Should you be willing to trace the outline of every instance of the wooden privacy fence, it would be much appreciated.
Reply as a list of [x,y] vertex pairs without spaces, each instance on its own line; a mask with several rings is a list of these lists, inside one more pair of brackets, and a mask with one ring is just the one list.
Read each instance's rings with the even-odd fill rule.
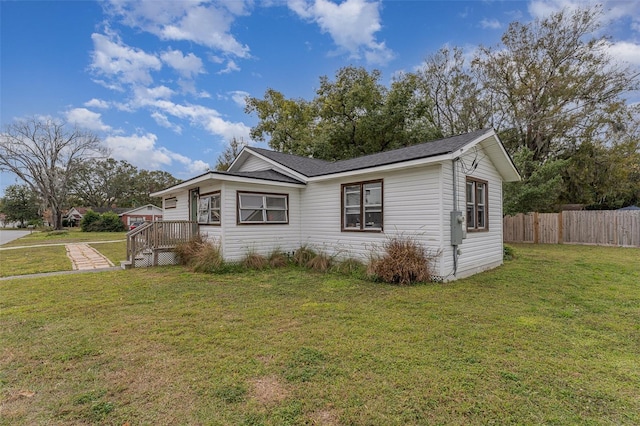
[[519,214],[515,216],[505,216],[503,220],[503,232],[504,242],[512,243],[571,244],[586,244],[631,247],[640,247],[640,211],[566,211],[559,213],[539,213]]

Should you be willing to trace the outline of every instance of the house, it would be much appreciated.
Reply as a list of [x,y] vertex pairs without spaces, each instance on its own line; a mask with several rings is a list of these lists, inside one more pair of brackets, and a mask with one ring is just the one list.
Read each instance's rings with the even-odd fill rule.
[[240,260],[250,252],[267,254],[274,250],[293,251],[302,246],[343,258],[352,257],[367,261],[372,253],[379,252],[387,239],[394,236],[412,237],[436,256],[433,265],[436,274],[444,280],[452,280],[498,266],[503,260],[502,209],[502,183],[520,180],[518,172],[495,132],[487,129],[421,144],[347,160],[332,162],[282,153],[255,147],[245,147],[226,172],[211,171],[152,194],[163,199],[164,220],[191,220],[197,222],[201,234],[219,243],[225,260]]
[[63,218],[70,226],[79,226],[80,222],[88,210],[91,210],[100,214],[108,212],[112,212],[118,214],[124,224],[128,229],[132,223],[148,221],[162,220],[163,216],[163,211],[161,208],[151,204],[148,204],[143,206],[134,208],[98,208],[76,207],[72,207]]

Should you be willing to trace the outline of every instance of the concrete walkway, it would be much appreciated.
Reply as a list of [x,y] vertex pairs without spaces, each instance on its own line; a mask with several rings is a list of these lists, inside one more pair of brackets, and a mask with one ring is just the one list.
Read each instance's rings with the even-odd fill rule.
[[73,270],[89,270],[109,268],[115,266],[112,262],[86,243],[73,243],[65,245],[68,257],[69,257],[72,263]]

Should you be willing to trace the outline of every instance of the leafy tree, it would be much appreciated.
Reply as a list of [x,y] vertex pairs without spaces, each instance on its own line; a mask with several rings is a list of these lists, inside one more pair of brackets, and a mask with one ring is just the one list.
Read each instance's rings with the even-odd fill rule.
[[149,193],[165,188],[180,181],[167,172],[141,170],[123,160],[117,161],[109,157],[108,159],[91,163],[79,168],[71,181],[69,191],[71,204],[94,207],[109,207],[113,206],[126,207],[136,207],[146,204],[154,204],[159,205],[160,200],[150,198]]
[[39,208],[39,201],[37,195],[32,191],[28,185],[10,185],[5,190],[5,195],[2,201],[0,211],[5,214],[8,221],[19,221],[22,226],[27,222],[40,219]]
[[140,170],[134,179],[133,190],[123,205],[133,207],[148,204],[153,204],[157,206],[161,206],[161,200],[150,196],[149,194],[176,184],[182,181],[176,178],[166,171],[157,171]]
[[99,139],[93,133],[75,128],[69,129],[62,123],[52,120],[42,120],[34,118],[29,120],[17,121],[7,126],[5,132],[0,135],[0,169],[12,172],[26,184],[40,197],[44,205],[51,210],[54,229],[62,229],[62,210],[67,199],[69,184],[72,178],[85,161],[95,158],[105,152]]
[[69,191],[74,204],[95,207],[109,207],[113,205],[124,207],[136,207],[129,204],[128,199],[133,194],[136,175],[138,174],[137,168],[125,161],[117,161],[111,158],[86,164],[79,168],[71,180]]
[[234,137],[229,143],[226,149],[219,155],[215,169],[219,171],[226,171],[230,166],[235,159],[240,153],[244,147],[249,144],[242,139],[238,139]]
[[286,99],[282,93],[269,88],[265,93],[264,99],[249,97],[244,111],[249,114],[254,113],[258,116],[259,123],[250,130],[252,139],[263,141],[269,139],[269,145],[272,149],[282,152],[300,154],[309,153],[309,147],[312,143],[313,137],[313,120],[317,115],[314,105],[302,99]]

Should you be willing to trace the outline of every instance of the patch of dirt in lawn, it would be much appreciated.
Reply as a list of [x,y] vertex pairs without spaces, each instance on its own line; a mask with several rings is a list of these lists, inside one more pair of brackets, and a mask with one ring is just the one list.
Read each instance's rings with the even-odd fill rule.
[[329,426],[335,426],[340,424],[339,420],[339,416],[335,410],[329,408],[313,412],[310,416],[311,423],[312,425]]
[[277,377],[273,376],[266,376],[251,381],[250,384],[251,385],[250,396],[257,401],[265,405],[274,405],[288,398],[289,392],[285,386],[281,384]]

